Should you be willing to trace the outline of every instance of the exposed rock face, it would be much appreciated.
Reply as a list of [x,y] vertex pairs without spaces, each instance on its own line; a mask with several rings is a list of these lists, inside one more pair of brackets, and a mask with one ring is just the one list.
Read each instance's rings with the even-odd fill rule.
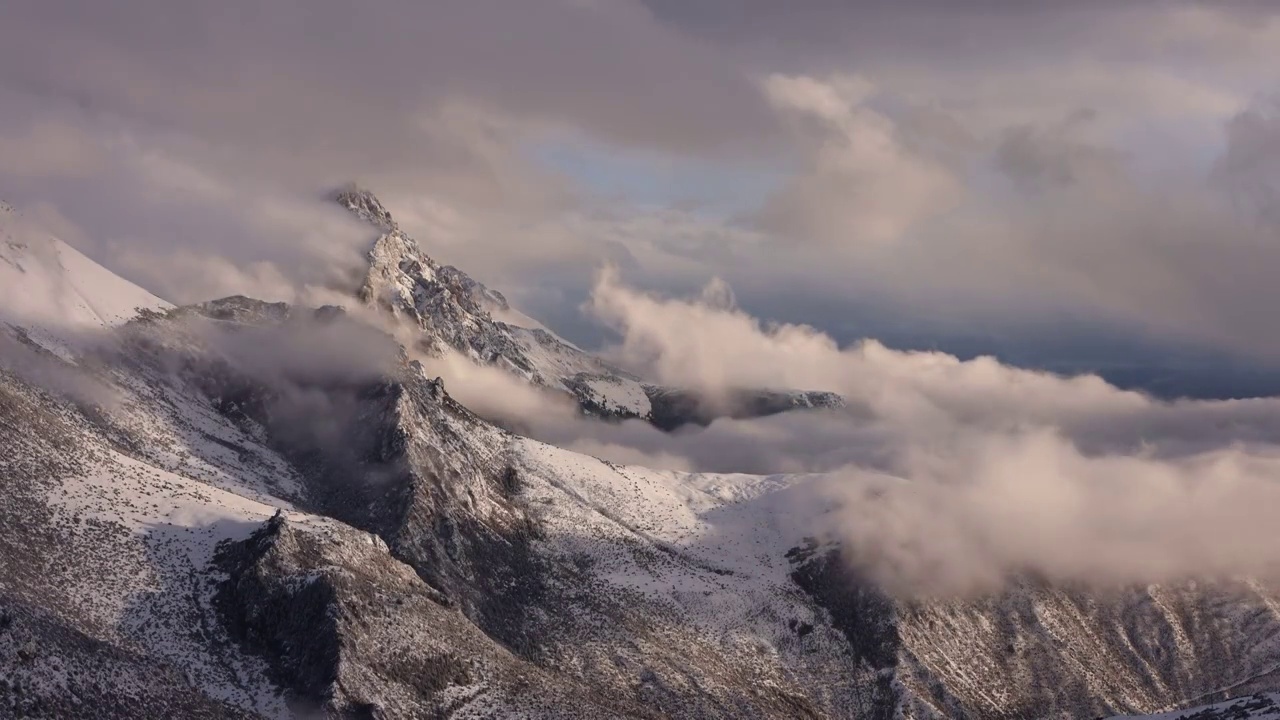
[[1172,706],[1276,688],[1280,622],[1273,608],[1278,589],[1253,583],[1179,584],[1104,591],[1077,587],[1057,587],[1026,581],[995,596],[964,602],[904,604],[899,608],[898,632],[909,659],[899,677],[921,704],[944,709],[946,715],[958,717],[1096,717]]
[[706,399],[690,392],[650,386],[647,391],[652,409],[647,419],[662,430],[672,430],[687,424],[707,425],[719,417],[744,418],[763,417],[795,410],[834,409],[845,406],[844,400],[837,394],[819,391],[801,392],[782,392],[758,390],[742,390],[715,404],[709,404]]
[[[838,548],[820,549],[814,541],[788,551],[787,556],[794,566],[791,577],[826,612],[832,626],[842,634],[859,662],[877,673],[876,681],[872,687],[866,717],[875,720],[890,720],[896,716],[905,695],[896,681],[896,672],[903,650],[902,640],[898,633],[897,609],[893,601],[872,583],[858,575],[842,557]],[[797,632],[812,633],[812,625],[796,627]]]
[[387,232],[396,231],[398,227],[391,214],[371,192],[353,183],[335,193],[334,200],[367,222]]
[[299,529],[277,515],[245,541],[223,545],[215,563],[228,574],[216,600],[234,635],[268,661],[273,680],[289,690],[294,708],[301,712],[321,712],[343,718],[445,717],[470,712],[498,715],[535,711],[559,717],[645,713],[641,708],[591,696],[590,691],[519,660],[480,631],[406,565],[394,559],[380,538],[337,525],[322,531]]

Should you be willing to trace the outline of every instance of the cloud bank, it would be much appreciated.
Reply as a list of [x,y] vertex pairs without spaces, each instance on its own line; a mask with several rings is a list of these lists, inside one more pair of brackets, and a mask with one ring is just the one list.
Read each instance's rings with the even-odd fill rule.
[[[898,352],[871,340],[843,348],[813,327],[762,323],[746,313],[702,297],[666,299],[632,289],[606,271],[596,286],[590,309],[623,335],[613,358],[670,384],[716,392],[745,387],[826,389],[841,393],[849,403],[843,410],[793,413],[755,420],[719,420],[703,431],[661,435],[636,425],[575,427],[580,449],[619,461],[702,471],[817,474],[793,494],[795,519],[829,538],[841,540],[852,560],[887,586],[905,592],[951,593],[993,589],[1015,575],[1069,582],[1116,584],[1243,575],[1280,577],[1280,548],[1270,528],[1280,507],[1280,399],[1166,402],[1116,388],[1093,376],[1068,377],[1014,368],[987,357],[964,362],[943,353]],[[542,433],[573,435],[562,425]]]

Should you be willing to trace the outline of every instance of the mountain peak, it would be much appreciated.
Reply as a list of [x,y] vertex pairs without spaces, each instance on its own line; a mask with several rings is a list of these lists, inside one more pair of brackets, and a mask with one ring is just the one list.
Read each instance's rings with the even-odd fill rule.
[[373,192],[352,182],[337,192],[334,197],[337,202],[360,218],[386,232],[390,232],[399,229],[391,214],[379,200]]

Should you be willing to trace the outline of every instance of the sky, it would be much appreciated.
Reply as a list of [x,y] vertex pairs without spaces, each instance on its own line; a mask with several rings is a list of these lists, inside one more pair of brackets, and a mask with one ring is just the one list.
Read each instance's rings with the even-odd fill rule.
[[812,325],[844,345],[869,335],[895,347],[939,348],[965,356],[989,352],[1029,366],[1103,368],[1150,383],[1180,372],[1171,392],[1262,393],[1280,359],[1280,315],[1271,310],[1280,251],[1280,11],[1268,2],[835,0],[431,0],[223,2],[8,0],[0,30],[0,194],[105,265],[175,303],[233,294],[295,300],[306,288],[342,286],[358,274],[370,233],[325,200],[331,190],[354,179],[374,190],[429,252],[500,290],[528,313],[587,346],[609,343],[617,334],[584,308],[602,266],[612,266],[632,286],[667,297],[689,296],[715,277],[728,283],[742,308],[766,320]]
[[[643,423],[594,423],[497,370],[431,357],[450,392],[481,413],[518,423],[536,438],[614,460],[676,470],[818,474],[795,517],[823,517],[865,563],[914,588],[940,577],[946,591],[986,585],[1027,569],[1061,580],[1102,579],[1125,582],[1278,572],[1280,553],[1269,530],[1280,500],[1280,314],[1273,311],[1280,249],[1280,14],[1274,2],[942,0],[299,0],[175,3],[168,0],[6,0],[0,25],[0,198],[109,268],[176,304],[236,294],[301,303],[357,284],[373,234],[328,198],[350,180],[373,190],[429,254],[469,272],[557,331],[656,381],[722,397],[744,387],[786,387],[839,392],[847,406],[665,434]],[[1133,384],[1174,395],[1276,395],[1246,400],[1164,400],[1116,386]],[[319,369],[361,361],[307,349]],[[275,371],[274,357],[247,353],[245,366]]]

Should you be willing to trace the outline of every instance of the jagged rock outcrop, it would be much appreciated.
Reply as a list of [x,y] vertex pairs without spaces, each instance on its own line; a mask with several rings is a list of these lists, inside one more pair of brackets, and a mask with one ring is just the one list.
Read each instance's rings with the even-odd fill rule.
[[673,430],[687,424],[708,425],[720,416],[738,419],[761,417],[797,410],[837,409],[845,406],[844,399],[834,393],[820,391],[798,392],[782,392],[762,390],[742,390],[729,394],[713,403],[695,393],[687,391],[650,386],[648,393],[651,408],[647,419],[659,429]]
[[391,214],[371,192],[355,183],[351,183],[337,192],[334,197],[335,201],[367,222],[387,232],[392,232],[398,229],[397,223],[393,219]]
[[233,634],[267,661],[274,680],[290,691],[294,710],[345,718],[385,718],[526,715],[541,717],[646,716],[644,709],[613,698],[593,697],[590,690],[549,674],[519,659],[488,637],[406,565],[394,559],[380,538],[338,525],[301,529],[278,514],[242,542],[224,544],[215,562],[228,578],[220,584],[215,602]]

